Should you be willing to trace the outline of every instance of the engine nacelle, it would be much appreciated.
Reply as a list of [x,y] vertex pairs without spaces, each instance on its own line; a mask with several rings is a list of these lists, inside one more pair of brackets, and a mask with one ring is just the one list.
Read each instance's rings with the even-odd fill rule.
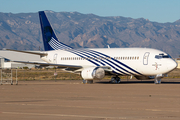
[[105,74],[105,72],[103,68],[99,67],[87,67],[89,68],[85,68],[81,73],[82,78],[85,80],[91,80],[98,79],[99,80],[104,78]]
[[134,76],[136,79],[141,80],[154,79],[155,79],[155,76]]

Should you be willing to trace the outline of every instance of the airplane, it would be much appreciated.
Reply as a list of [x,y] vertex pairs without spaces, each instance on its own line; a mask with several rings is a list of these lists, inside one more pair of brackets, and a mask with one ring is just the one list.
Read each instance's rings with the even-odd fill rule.
[[120,76],[133,76],[139,80],[154,79],[155,84],[161,84],[161,78],[165,77],[170,72],[176,68],[177,64],[170,55],[162,51],[156,49],[148,48],[110,48],[108,45],[108,48],[85,48],[75,49],[59,41],[44,11],[39,11],[39,16],[40,22],[43,41],[45,51],[38,52],[32,52],[16,50],[6,49],[8,50],[25,53],[39,55],[40,57],[45,63],[25,61],[12,61],[15,62],[30,64],[36,64],[44,66],[55,66],[64,70],[68,72],[71,72],[76,74],[80,74],[86,84],[88,81],[99,80],[104,79],[105,75],[109,75],[114,76],[110,79],[112,83],[120,83],[121,81]]

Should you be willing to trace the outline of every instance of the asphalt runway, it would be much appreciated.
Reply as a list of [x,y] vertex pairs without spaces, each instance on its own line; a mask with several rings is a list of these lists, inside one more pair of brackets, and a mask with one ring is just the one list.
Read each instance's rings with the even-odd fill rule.
[[180,79],[163,79],[161,84],[154,84],[153,81],[138,81],[134,80],[128,81],[124,80],[119,84],[111,84],[107,81],[94,81],[94,84],[82,84],[82,81],[75,80],[57,81],[19,81],[19,85],[0,85],[0,120],[73,120],[109,120],[113,119],[138,120],[180,120]]

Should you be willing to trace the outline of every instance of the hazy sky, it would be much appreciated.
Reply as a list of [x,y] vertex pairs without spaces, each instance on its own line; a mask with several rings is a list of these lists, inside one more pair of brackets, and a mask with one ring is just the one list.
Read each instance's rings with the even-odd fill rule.
[[64,11],[68,12],[72,12],[76,11],[84,14],[91,13],[101,16],[121,16],[135,18],[143,18],[162,23],[167,22],[174,22],[179,19],[180,19],[180,0],[0,0],[0,12],[9,13],[9,12],[14,13],[22,13],[37,12],[43,10],[51,10],[56,12],[60,12]]

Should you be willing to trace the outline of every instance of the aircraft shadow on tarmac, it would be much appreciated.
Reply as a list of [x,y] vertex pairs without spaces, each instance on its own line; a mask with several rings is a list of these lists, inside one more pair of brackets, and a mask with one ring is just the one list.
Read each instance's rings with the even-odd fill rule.
[[[129,81],[121,81],[120,84],[143,84],[147,83],[148,84],[149,83],[154,84],[154,81],[133,81],[127,80]],[[161,84],[180,84],[180,80],[179,82],[175,81],[177,82],[166,81],[162,81]],[[98,81],[94,83],[103,84],[113,84],[109,81]]]

